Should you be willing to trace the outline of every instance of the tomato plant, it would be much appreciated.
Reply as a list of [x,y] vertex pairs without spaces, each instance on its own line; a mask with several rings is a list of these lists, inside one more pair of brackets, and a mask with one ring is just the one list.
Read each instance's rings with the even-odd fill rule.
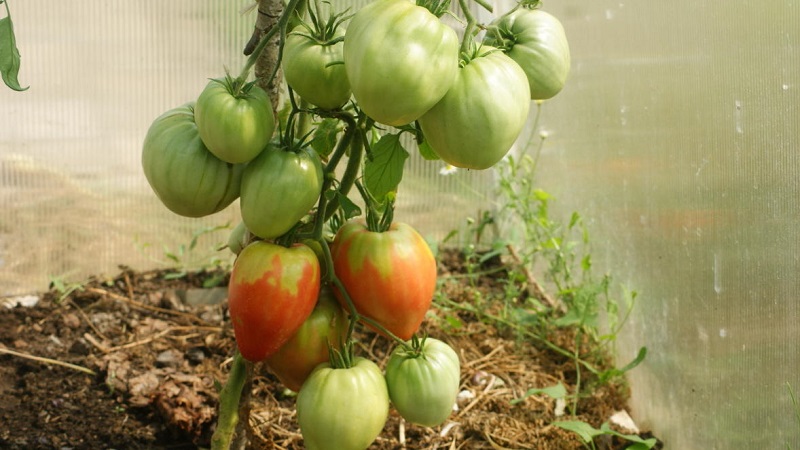
[[347,321],[344,313],[329,288],[323,286],[320,291],[316,306],[310,315],[293,336],[275,353],[267,358],[266,362],[269,368],[287,388],[297,392],[316,366],[329,360],[329,345],[338,347],[344,339],[347,328]]
[[386,367],[386,378],[390,400],[403,418],[410,422],[430,427],[443,423],[451,414],[458,392],[460,381],[460,364],[458,356],[452,348],[440,340],[426,337],[422,342],[412,341],[407,342],[407,346],[397,346],[393,352]]
[[492,23],[484,41],[488,45],[502,47],[507,54],[523,68],[529,83],[531,99],[542,100],[551,98],[561,91],[565,84],[571,66],[569,46],[564,29],[560,21],[552,15],[539,9],[519,8],[499,18]]
[[340,25],[342,18],[335,15],[331,16],[327,22],[322,23],[319,17],[309,8],[311,24],[303,23],[287,35],[282,63],[282,67],[287,84],[299,94],[301,98],[322,109],[335,109],[344,105],[352,95],[343,62],[344,30]]
[[314,370],[299,391],[297,399],[297,418],[303,435],[305,447],[309,450],[365,450],[382,430],[388,417],[389,399],[385,380],[379,367],[374,362],[356,356],[350,368],[334,368],[328,363],[323,363]]
[[510,58],[501,52],[489,46],[483,46],[460,69],[453,86],[435,106],[419,119],[419,123],[430,146],[441,159],[453,166],[472,169],[487,169],[502,159],[516,140],[527,120],[530,104],[528,84],[523,70]]
[[285,149],[275,142],[271,144],[254,160],[247,165],[242,178],[241,193],[241,214],[248,230],[258,237],[265,239],[273,239],[289,231],[316,203],[322,189],[322,169],[319,159],[313,150],[307,147],[298,149]]
[[[335,236],[332,249],[332,259],[334,271],[352,300],[358,312],[374,320],[401,339],[409,339],[419,327],[431,303],[436,285],[436,264],[433,254],[424,239],[409,225],[395,221],[388,230],[382,232],[370,231],[363,221],[353,220],[344,225]],[[343,295],[339,290],[335,290],[337,297],[344,304]]]
[[378,122],[395,126],[403,125],[415,121],[445,95],[452,85],[458,66],[458,40],[454,30],[443,24],[439,19],[426,9],[406,0],[377,0],[360,9],[350,22],[344,43],[344,61],[347,74],[355,99],[366,114]]
[[227,78],[223,79],[212,79],[198,97],[195,110],[195,120],[202,140],[211,152],[224,161],[232,163],[245,163],[256,157],[266,146],[275,129],[274,117],[268,95],[264,90],[252,83],[243,84]]
[[209,152],[201,140],[195,123],[193,102],[164,112],[151,125],[143,142],[142,161],[143,171],[150,185],[163,204],[176,214],[191,217],[202,217],[222,210],[239,197],[241,180],[244,166],[229,164],[219,159]]
[[312,250],[303,244],[295,244],[288,248],[263,241],[255,241],[241,251],[234,265],[229,284],[229,310],[238,348],[243,357],[254,362],[261,361],[278,351],[293,336],[306,320],[314,308],[320,287],[320,267],[316,256]]

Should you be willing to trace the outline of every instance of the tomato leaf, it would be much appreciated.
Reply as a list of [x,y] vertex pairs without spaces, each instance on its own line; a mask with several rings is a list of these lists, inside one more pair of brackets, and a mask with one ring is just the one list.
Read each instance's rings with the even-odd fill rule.
[[362,214],[361,208],[356,204],[348,197],[344,195],[337,191],[335,195],[338,198],[340,207],[341,207],[344,214],[346,220],[359,216]]
[[397,187],[402,179],[404,164],[409,154],[402,145],[398,134],[389,134],[381,137],[379,141],[372,147],[372,158],[366,160],[364,171],[364,181],[367,189],[378,202],[382,203],[389,192],[396,191]]
[[338,132],[337,126],[338,122],[334,119],[327,118],[323,120],[317,127],[314,133],[311,143],[312,148],[316,151],[319,156],[324,158],[331,154],[336,144],[336,139]]
[[23,91],[28,89],[28,87],[22,88],[18,81],[18,73],[20,66],[20,55],[16,45],[16,41],[14,33],[12,20],[6,4],[8,16],[0,19],[0,73],[6,85],[10,88],[17,91]]
[[422,157],[426,160],[439,160],[440,158],[433,150],[430,146],[427,141],[425,141],[418,145],[419,152]]

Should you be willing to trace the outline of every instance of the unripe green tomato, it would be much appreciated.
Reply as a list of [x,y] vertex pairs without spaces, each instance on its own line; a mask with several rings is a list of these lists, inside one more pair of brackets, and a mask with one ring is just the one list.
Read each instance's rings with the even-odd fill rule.
[[426,338],[420,353],[408,351],[405,347],[399,346],[394,350],[386,367],[386,380],[391,402],[405,420],[410,422],[430,427],[440,425],[450,416],[458,393],[460,382],[460,364],[458,356],[452,348],[443,342],[432,338]]
[[241,212],[243,220],[248,230],[255,235],[264,239],[273,239],[282,235],[291,229],[300,219],[304,217],[317,202],[322,188],[322,169],[319,158],[313,150],[307,147],[296,151],[285,150],[272,143],[256,158],[248,164],[242,177],[241,194]]
[[[291,33],[287,35],[282,62],[282,68],[286,82],[301,98],[318,107],[327,110],[336,109],[344,105],[349,99],[352,94],[343,63],[343,41],[330,45],[323,45],[307,35],[307,31],[303,26],[299,26]],[[343,28],[338,28],[334,38],[344,36]]]
[[303,385],[298,394],[296,407],[298,420],[307,450],[366,450],[381,432],[388,418],[389,398],[385,380],[379,367],[371,361],[360,357],[355,357],[351,368],[334,369],[327,362],[317,366]]
[[248,236],[248,232],[246,227],[243,221],[240,221],[230,234],[228,239],[227,246],[230,251],[237,256],[246,245]]
[[520,8],[508,14],[500,17],[491,24],[498,27],[499,36],[495,33],[487,32],[484,43],[493,46],[500,46],[504,41],[512,43],[506,54],[522,67],[529,82],[531,99],[540,100],[549,99],[561,91],[566,82],[571,67],[569,46],[563,26],[557,18],[547,12],[537,9]]
[[255,84],[246,91],[233,96],[224,80],[214,80],[210,81],[197,100],[195,118],[200,135],[204,143],[213,154],[224,161],[232,163],[245,163],[256,157],[267,145],[275,129],[275,121],[270,100],[266,92]]
[[244,165],[234,165],[221,160],[208,151],[201,139],[195,122],[194,111],[194,103],[188,103],[163,113],[151,125],[143,142],[142,161],[143,171],[150,185],[163,204],[176,214],[189,217],[201,217],[220,211],[232,203],[239,195]]

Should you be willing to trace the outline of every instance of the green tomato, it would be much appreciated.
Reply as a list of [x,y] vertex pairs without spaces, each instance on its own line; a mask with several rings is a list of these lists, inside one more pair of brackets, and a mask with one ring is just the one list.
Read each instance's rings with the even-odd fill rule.
[[329,352],[328,345],[337,346],[344,340],[347,331],[348,321],[344,313],[328,287],[323,286],[320,290],[316,306],[310,315],[294,335],[274,354],[265,360],[269,368],[287,388],[297,392],[316,366],[329,360]]
[[247,229],[243,221],[240,221],[230,234],[228,239],[227,246],[230,251],[236,255],[238,255],[245,247],[249,238]]
[[[328,110],[340,108],[350,99],[351,91],[343,63],[343,41],[328,45],[320,43],[309,35],[304,26],[298,26],[292,33],[288,34],[285,42],[282,63],[282,68],[286,82],[300,97],[319,108]],[[337,28],[334,38],[344,36],[343,28]]]
[[371,361],[360,357],[355,357],[351,368],[332,368],[328,362],[318,366],[304,383],[298,394],[296,407],[298,420],[307,450],[365,450],[382,431],[388,417],[389,398],[385,380],[378,366]]
[[307,147],[296,151],[285,150],[272,142],[256,159],[248,163],[242,178],[241,193],[241,212],[244,223],[250,232],[263,239],[273,239],[289,231],[316,204],[322,189],[322,168],[318,157],[314,151]]
[[563,89],[570,70],[570,52],[564,28],[557,18],[541,10],[521,8],[499,18],[492,23],[498,32],[487,32],[484,42],[489,45],[499,47],[503,46],[508,55],[522,67],[529,82],[531,99],[539,100],[550,99]]
[[395,348],[386,367],[386,380],[391,401],[403,418],[410,422],[430,427],[440,425],[450,416],[457,396],[460,383],[460,364],[458,356],[452,348],[443,342],[432,338],[425,338],[420,352],[410,351],[401,345]]
[[232,93],[231,83],[227,80],[212,79],[198,98],[195,113],[195,118],[200,135],[204,143],[213,154],[224,161],[232,163],[245,163],[256,157],[268,143],[275,129],[275,122],[270,100],[266,92],[256,85],[249,85],[236,95]]
[[529,88],[525,74],[518,64],[503,53],[489,46],[482,46],[478,54],[459,70],[455,83],[442,100],[418,120],[426,139],[435,153],[444,161],[456,167],[481,170],[491,167],[503,158],[513,145],[526,123],[530,107]]
[[201,140],[195,121],[194,104],[189,103],[163,113],[151,125],[143,142],[142,161],[143,171],[150,185],[163,204],[176,214],[189,217],[201,217],[220,211],[232,203],[239,195],[244,165],[235,165],[222,161],[209,152]]
[[394,126],[404,125],[417,119],[441,99],[452,85],[458,68],[458,40],[455,32],[427,10],[407,0],[376,0],[359,10],[349,24],[344,44],[344,59],[346,72],[355,98],[362,110],[369,116],[378,122]]

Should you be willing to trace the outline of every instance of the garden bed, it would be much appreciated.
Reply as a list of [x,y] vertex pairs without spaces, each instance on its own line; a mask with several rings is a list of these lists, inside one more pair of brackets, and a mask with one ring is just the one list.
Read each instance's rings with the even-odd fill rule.
[[[53,287],[34,307],[0,308],[0,449],[194,448],[207,446],[216,420],[218,395],[214,380],[224,382],[235,345],[224,302],[216,303],[195,294],[213,292],[201,289],[206,280],[215,277],[225,286],[225,272],[197,272],[172,280],[164,270],[139,272],[124,268],[118,276],[109,279],[95,278],[79,285]],[[503,305],[486,300],[503,296],[505,270],[497,258],[485,262],[495,266],[482,277],[463,278],[464,258],[458,251],[440,252],[440,286],[435,304],[422,327],[425,332],[454,346],[461,358],[462,370],[458,408],[444,425],[430,429],[406,423],[392,410],[385,429],[370,449],[561,449],[584,448],[584,443],[575,433],[554,425],[554,421],[583,421],[597,428],[627,407],[628,391],[621,378],[597,384],[588,371],[581,371],[581,394],[558,401],[545,394],[524,396],[528,389],[563,385],[573,395],[578,381],[575,360],[492,320],[471,306],[479,303],[487,314]],[[294,397],[265,368],[253,379],[249,449],[303,449],[294,410]],[[356,353],[369,357],[384,367],[391,342],[361,329]],[[547,340],[564,350],[575,348],[576,327],[551,327]],[[631,442],[607,433],[594,439],[596,449],[625,449]],[[615,418],[610,428],[622,433],[651,437],[630,426]],[[30,360],[31,355],[48,360]]]

